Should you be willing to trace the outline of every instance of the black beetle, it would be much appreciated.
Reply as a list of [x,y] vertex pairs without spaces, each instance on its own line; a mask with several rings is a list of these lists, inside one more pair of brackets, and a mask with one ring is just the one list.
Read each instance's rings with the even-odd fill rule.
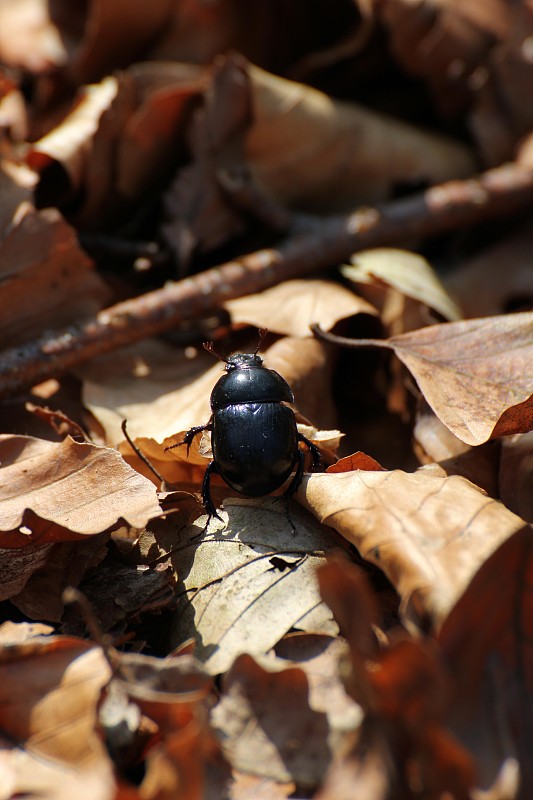
[[220,519],[211,497],[210,482],[212,474],[219,474],[230,487],[247,497],[259,497],[268,494],[283,485],[295,469],[295,473],[283,496],[288,500],[298,488],[304,473],[304,453],[299,447],[299,442],[304,442],[311,451],[314,470],[320,464],[320,450],[298,431],[293,411],[283,403],[294,403],[294,396],[287,382],[276,372],[265,367],[258,352],[267,333],[266,329],[262,329],[256,350],[250,354],[239,353],[225,359],[215,352],[212,341],[204,344],[204,348],[224,362],[226,373],[218,381],[212,391],[210,401],[212,416],[207,424],[190,428],[182,442],[167,449],[187,444],[188,450],[195,436],[206,429],[211,431],[213,459],[207,467],[202,486],[202,500],[208,516]]

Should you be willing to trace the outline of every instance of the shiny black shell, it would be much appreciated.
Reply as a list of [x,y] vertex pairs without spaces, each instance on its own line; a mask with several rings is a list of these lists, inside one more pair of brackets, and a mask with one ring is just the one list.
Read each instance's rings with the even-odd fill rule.
[[294,415],[291,409],[278,402],[252,402],[231,404],[214,412],[212,422],[212,445],[214,461],[223,479],[235,490],[250,497],[259,497],[269,493],[280,487],[290,475],[298,455],[298,435]]
[[298,434],[293,411],[282,403],[294,401],[293,394],[288,384],[278,373],[263,366],[261,358],[256,354],[236,354],[226,361],[226,374],[219,379],[211,394],[213,459],[220,475],[234,490],[251,497],[258,497],[269,493],[280,487],[292,473],[298,454]]
[[294,402],[293,394],[287,382],[276,372],[262,366],[262,361],[258,355],[238,354],[229,358],[226,367],[226,374],[221,377],[213,389],[210,400],[211,408],[214,412],[227,406],[244,403],[285,402]]

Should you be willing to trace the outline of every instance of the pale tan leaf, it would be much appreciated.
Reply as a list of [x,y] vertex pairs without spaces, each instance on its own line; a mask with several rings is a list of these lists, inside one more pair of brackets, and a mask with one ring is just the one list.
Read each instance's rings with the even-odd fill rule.
[[197,638],[196,654],[211,674],[225,671],[239,653],[265,654],[292,627],[303,629],[302,619],[311,611],[322,611],[313,617],[314,632],[336,633],[336,626],[332,626],[330,612],[320,601],[315,576],[316,566],[324,561],[325,553],[338,546],[311,517],[296,508],[291,508],[291,519],[298,531],[294,535],[283,504],[270,500],[255,501],[230,499],[225,502],[224,523],[213,521],[207,534],[201,535],[205,517],[201,517],[194,525],[180,530],[180,549],[172,559],[173,567],[187,591],[179,598],[172,635],[173,643],[177,645],[193,636]]
[[330,753],[327,740],[328,725],[326,715],[311,708],[308,699],[309,686],[305,673],[299,667],[290,667],[280,671],[268,671],[247,654],[239,656],[225,678],[222,698],[213,713],[214,724],[220,735],[228,757],[233,765],[241,771],[286,782],[292,779],[297,783],[312,786],[319,784],[330,759]]
[[494,436],[530,431],[533,426],[533,311],[515,314],[435,325],[396,337],[388,340],[399,358],[414,375],[424,396],[437,415],[457,437],[468,444],[477,445]]
[[407,618],[438,627],[466,587],[478,568],[502,542],[524,526],[524,521],[461,477],[435,477],[421,472],[410,474],[397,470],[392,472],[364,471],[307,476],[297,496],[323,523],[333,527],[358,548],[362,556],[383,570],[402,598],[402,613]]
[[10,66],[23,67],[33,72],[44,72],[64,64],[67,58],[67,51],[56,26],[52,20],[50,5],[46,0],[4,0],[0,5],[0,60]]
[[359,314],[377,315],[377,311],[367,302],[338,284],[323,280],[290,280],[281,283],[260,293],[236,299],[225,303],[234,324],[244,324],[265,328],[274,333],[297,337],[306,337],[310,335],[309,325],[319,319],[324,330],[329,330],[342,319]]
[[74,796],[83,800],[113,800],[115,784],[112,765],[97,729],[97,704],[102,689],[112,674],[100,649],[80,640],[63,637],[43,637],[21,645],[5,646],[0,649],[0,697],[2,740],[2,773],[10,776],[11,789],[5,796],[36,796],[50,800],[67,800]]
[[11,531],[24,523],[26,511],[31,510],[40,518],[53,521],[71,532],[71,538],[79,538],[76,534],[90,535],[104,531],[121,519],[136,527],[142,528],[149,519],[160,515],[161,511],[153,484],[132,470],[115,450],[88,444],[76,443],[69,437],[58,443],[28,437],[3,434],[0,438],[0,456],[2,483],[0,494],[0,530]]
[[114,77],[108,76],[99,84],[86,86],[81,89],[73,109],[60,124],[36,142],[31,145],[26,155],[26,163],[37,172],[41,173],[55,161],[59,162],[66,172],[73,192],[79,190],[85,175],[87,157],[102,114],[112,103],[118,91],[118,80]]
[[351,258],[352,265],[343,267],[341,271],[344,276],[354,283],[364,283],[384,284],[397,290],[403,294],[438,312],[445,319],[451,321],[461,318],[461,312],[448,294],[440,280],[426,259],[416,253],[392,248],[376,248],[358,253]]

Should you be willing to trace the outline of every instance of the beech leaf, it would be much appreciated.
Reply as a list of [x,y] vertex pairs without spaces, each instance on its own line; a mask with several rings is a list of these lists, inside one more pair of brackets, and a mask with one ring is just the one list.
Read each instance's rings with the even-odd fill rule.
[[333,527],[358,548],[362,556],[382,569],[401,596],[404,616],[423,625],[438,627],[466,587],[480,565],[499,545],[524,525],[523,520],[489,497],[463,477],[455,476],[442,478],[424,474],[423,470],[411,474],[396,470],[391,472],[367,471],[314,475],[305,478],[297,496],[322,522]]
[[31,510],[40,518],[53,521],[74,534],[89,535],[102,532],[122,519],[134,527],[142,528],[149,519],[160,515],[161,511],[153,484],[130,468],[116,451],[90,444],[74,442],[70,437],[59,443],[22,436],[3,434],[0,438],[1,487],[0,494],[0,530],[11,531],[23,524],[27,510]]
[[378,346],[392,350],[414,376],[427,402],[452,433],[468,445],[479,445],[494,437],[531,431],[533,427],[533,311],[438,324],[381,340],[350,340],[319,332],[320,337],[350,347]]

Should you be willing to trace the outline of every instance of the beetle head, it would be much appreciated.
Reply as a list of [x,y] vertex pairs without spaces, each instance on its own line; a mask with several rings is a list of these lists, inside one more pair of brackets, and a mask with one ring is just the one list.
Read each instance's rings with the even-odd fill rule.
[[215,351],[213,342],[207,342],[203,345],[205,349],[217,358],[226,364],[225,368],[227,372],[240,368],[245,368],[260,367],[263,363],[263,359],[257,354],[268,332],[268,329],[259,329],[259,340],[254,352],[249,354],[243,353],[238,353],[226,358]]
[[256,367],[261,366],[263,362],[262,358],[256,353],[249,354],[240,353],[230,356],[226,361],[226,366],[225,368],[228,372],[234,369]]

